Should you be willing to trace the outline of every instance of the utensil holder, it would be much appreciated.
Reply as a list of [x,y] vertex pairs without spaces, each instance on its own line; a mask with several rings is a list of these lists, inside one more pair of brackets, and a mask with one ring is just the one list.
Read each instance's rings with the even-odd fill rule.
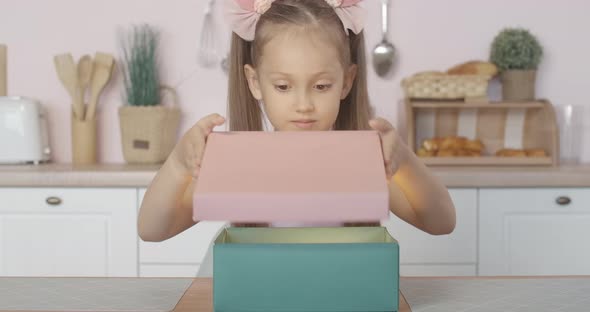
[[95,164],[97,161],[96,144],[97,146],[97,123],[96,118],[89,120],[80,120],[72,116],[72,123],[71,127],[72,135],[72,160],[73,164]]

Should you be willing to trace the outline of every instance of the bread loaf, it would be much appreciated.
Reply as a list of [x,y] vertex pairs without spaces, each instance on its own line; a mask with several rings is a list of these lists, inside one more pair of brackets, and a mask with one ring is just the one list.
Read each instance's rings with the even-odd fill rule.
[[447,74],[458,75],[486,75],[492,77],[498,75],[498,69],[496,65],[492,63],[488,62],[480,61],[470,61],[465,63],[459,64],[447,70]]

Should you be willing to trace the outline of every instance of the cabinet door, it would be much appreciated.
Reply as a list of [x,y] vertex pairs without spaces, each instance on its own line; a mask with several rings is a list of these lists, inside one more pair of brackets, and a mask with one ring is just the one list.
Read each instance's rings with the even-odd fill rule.
[[484,189],[480,191],[480,209],[479,222],[480,226],[479,243],[479,275],[590,275],[590,211],[590,188],[536,188],[534,189]]
[[2,201],[0,208],[0,275],[5,276],[137,276],[137,262],[136,189],[34,188],[0,188],[0,197]]
[[400,247],[400,274],[407,276],[442,276],[475,275],[477,249],[476,245],[477,221],[477,189],[449,189],[450,194],[456,209],[456,216],[457,220],[455,229],[451,234],[436,236],[428,234],[403,221],[393,215],[391,220],[382,224],[387,226],[389,232],[398,240]]
[[[195,276],[205,254],[216,234],[225,224],[225,222],[212,222],[202,221],[181,233],[163,242],[146,242],[140,240],[139,244],[140,270],[140,276],[145,277],[158,277],[162,276],[175,277],[195,277]],[[145,193],[145,189],[140,189],[138,193],[138,203],[140,203]]]

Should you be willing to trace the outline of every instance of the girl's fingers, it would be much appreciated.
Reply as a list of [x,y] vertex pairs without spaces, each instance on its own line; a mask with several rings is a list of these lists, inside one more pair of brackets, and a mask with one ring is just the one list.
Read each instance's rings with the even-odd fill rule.
[[379,132],[381,143],[385,169],[388,180],[393,174],[393,147],[395,134],[394,132],[394,128],[387,120],[378,117],[369,121],[369,124],[371,128]]
[[378,117],[369,121],[369,126],[373,129],[377,131],[381,134],[385,134],[392,130],[393,130],[393,126],[386,120],[382,118]]
[[221,125],[225,122],[225,118],[218,114],[214,113],[207,116],[198,121],[197,124],[203,131],[204,133],[209,134],[216,126],[220,126]]

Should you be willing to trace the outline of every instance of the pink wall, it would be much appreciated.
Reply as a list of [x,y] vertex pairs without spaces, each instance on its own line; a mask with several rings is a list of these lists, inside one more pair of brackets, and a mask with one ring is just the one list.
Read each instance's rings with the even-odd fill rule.
[[[163,81],[178,88],[183,113],[182,131],[186,130],[199,118],[211,112],[225,113],[226,77],[219,68],[203,69],[197,65],[197,47],[206,1],[188,0],[160,1],[153,0],[97,1],[56,0],[49,1],[28,0],[3,0],[0,10],[0,41],[9,46],[9,95],[23,95],[40,99],[49,110],[51,143],[55,162],[70,162],[70,108],[67,94],[58,80],[52,61],[53,55],[69,51],[76,57],[99,50],[117,54],[117,28],[135,23],[147,22],[160,27],[163,31],[162,50]],[[523,26],[532,30],[544,45],[546,56],[539,73],[538,96],[550,99],[556,105],[573,104],[590,106],[587,102],[590,46],[588,38],[590,2],[584,0],[554,1],[518,0],[475,1],[471,0],[392,0],[391,17],[391,38],[399,50],[400,62],[393,77],[383,80],[370,71],[370,93],[378,114],[396,123],[399,114],[397,104],[402,95],[399,83],[401,78],[422,70],[440,70],[466,60],[487,58],[490,43],[496,33],[505,26]],[[117,109],[121,104],[120,77],[116,77],[100,101],[100,161],[111,163],[123,162],[120,143]],[[380,39],[380,0],[368,0],[369,21],[366,27],[368,48],[372,48]],[[590,161],[590,136],[586,125],[584,160]],[[221,39],[228,38],[225,25],[218,19],[217,30]],[[221,40],[222,52],[227,51],[227,40]],[[497,84],[492,93],[497,96]]]

